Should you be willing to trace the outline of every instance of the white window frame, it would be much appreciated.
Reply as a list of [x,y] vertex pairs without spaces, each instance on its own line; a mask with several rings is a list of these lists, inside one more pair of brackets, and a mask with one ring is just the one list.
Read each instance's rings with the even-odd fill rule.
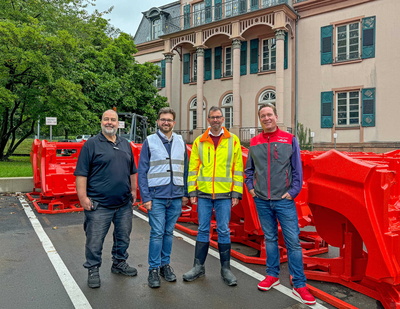
[[[190,103],[189,107],[190,115],[190,122],[189,126],[190,130],[192,130],[196,129],[197,123],[197,98],[194,98]],[[206,128],[206,108],[204,100],[203,103],[203,128]],[[196,123],[196,127],[195,125]]]
[[232,46],[227,46],[225,47],[224,48],[224,77],[229,77],[233,76],[233,72],[232,59],[233,54],[232,51],[233,51]]
[[162,33],[162,28],[161,19],[159,18],[155,18],[157,19],[153,19],[151,23],[152,25],[152,31],[151,36],[152,34],[152,40],[158,39],[159,37]]
[[336,25],[336,62],[340,62],[354,60],[361,58],[361,22],[357,21],[342,25]]
[[203,1],[204,2],[197,3],[193,5],[193,25],[196,26],[201,25],[205,23],[205,2]]
[[191,82],[197,82],[197,53],[195,52],[191,54]]
[[225,17],[235,16],[238,15],[239,11],[239,0],[228,0],[224,2],[225,13]]
[[336,124],[341,127],[346,126],[356,126],[360,125],[361,117],[361,90],[352,90],[350,91],[342,91],[336,93]]
[[276,70],[276,40],[277,39],[273,38],[262,39],[261,50],[262,48],[261,71],[263,72],[268,71],[272,71]]
[[233,125],[233,94],[227,94],[223,99],[221,108],[223,112],[223,115],[225,119],[225,127],[228,129],[232,127]]
[[[154,82],[154,86],[157,88],[161,88],[162,78],[162,74],[163,73],[159,74]],[[159,62],[154,62],[153,64],[158,66],[160,69],[161,72],[161,61],[157,61]]]

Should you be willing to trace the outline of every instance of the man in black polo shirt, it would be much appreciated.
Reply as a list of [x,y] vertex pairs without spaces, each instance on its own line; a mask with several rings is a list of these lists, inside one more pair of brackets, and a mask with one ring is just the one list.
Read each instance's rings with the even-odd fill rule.
[[131,276],[137,275],[137,270],[126,263],[128,256],[127,250],[130,242],[130,235],[132,228],[132,207],[136,199],[136,168],[131,148],[127,140],[116,135],[118,127],[118,114],[112,110],[108,110],[102,116],[101,125],[102,132],[86,141],[81,150],[74,175],[76,176],[76,187],[79,200],[85,214],[84,228],[86,235],[86,243],[85,248],[86,262],[82,265],[88,269],[88,285],[91,289],[100,287],[99,268],[102,262],[101,254],[104,240],[112,221],[114,225],[112,254],[113,264],[111,268],[111,272]]

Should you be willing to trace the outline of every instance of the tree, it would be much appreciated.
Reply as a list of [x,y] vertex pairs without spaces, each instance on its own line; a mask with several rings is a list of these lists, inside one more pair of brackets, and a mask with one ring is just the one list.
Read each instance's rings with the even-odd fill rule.
[[311,129],[307,128],[301,123],[297,123],[297,135],[300,147],[303,150],[312,150],[312,144]]
[[58,122],[57,129],[62,129],[66,133],[96,133],[99,129],[99,117],[104,110],[115,107],[122,112],[134,112],[146,116],[152,121],[156,119],[156,110],[166,105],[166,98],[159,95],[153,82],[160,73],[158,67],[152,64],[140,64],[136,62],[133,55],[137,52],[132,37],[115,29],[96,11],[92,14],[86,13],[86,0],[54,0],[50,1],[40,0],[27,1],[21,0],[2,0],[0,7],[0,160],[7,160],[23,140],[34,133],[35,122],[39,119],[43,125],[45,117],[57,117]]

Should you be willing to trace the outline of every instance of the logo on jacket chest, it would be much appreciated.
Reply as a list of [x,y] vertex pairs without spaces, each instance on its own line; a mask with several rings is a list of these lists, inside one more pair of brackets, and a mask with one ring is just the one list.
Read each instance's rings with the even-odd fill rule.
[[284,137],[279,137],[277,140],[277,142],[284,143],[288,143],[289,142],[288,138]]

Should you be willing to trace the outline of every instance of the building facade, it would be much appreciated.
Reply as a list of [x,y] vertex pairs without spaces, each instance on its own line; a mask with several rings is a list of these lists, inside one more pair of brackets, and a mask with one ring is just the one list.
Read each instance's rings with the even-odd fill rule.
[[275,104],[278,112],[278,127],[296,134],[299,123],[310,132],[307,141],[312,141],[314,149],[330,149],[385,152],[400,147],[399,139],[396,134],[400,128],[395,115],[400,114],[400,108],[394,91],[399,83],[400,56],[395,52],[400,46],[400,40],[396,32],[398,21],[396,15],[400,10],[400,0],[198,0],[188,1],[180,0],[145,12],[135,36],[135,42],[139,51],[135,56],[138,62],[152,62],[159,65],[162,73],[157,82],[157,86],[177,113],[177,128],[189,143],[206,129],[206,111],[213,105],[221,107],[224,113],[226,127],[245,143],[260,130],[257,112],[259,105],[268,102]]

